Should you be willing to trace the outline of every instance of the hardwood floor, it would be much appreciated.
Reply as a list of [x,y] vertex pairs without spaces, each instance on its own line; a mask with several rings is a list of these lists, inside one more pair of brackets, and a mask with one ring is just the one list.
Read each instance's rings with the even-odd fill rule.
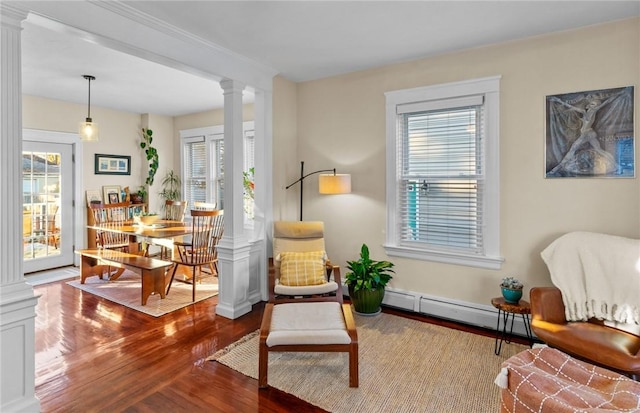
[[[36,394],[40,401],[42,412],[288,412],[322,412],[322,410],[281,391],[271,388],[259,391],[257,381],[215,362],[205,361],[205,358],[258,328],[265,303],[256,304],[250,313],[236,320],[229,320],[215,314],[216,297],[190,306],[159,318],[152,317],[66,285],[65,280],[35,287],[36,294],[41,295],[36,308]],[[386,312],[486,335],[494,335],[492,331],[471,328],[416,314],[387,309]]]

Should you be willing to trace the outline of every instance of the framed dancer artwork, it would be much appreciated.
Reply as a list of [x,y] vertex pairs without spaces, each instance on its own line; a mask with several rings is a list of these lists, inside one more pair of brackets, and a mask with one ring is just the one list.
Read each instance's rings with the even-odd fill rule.
[[546,120],[545,173],[547,178],[577,177],[635,177],[634,124],[634,86],[551,95],[546,97]]

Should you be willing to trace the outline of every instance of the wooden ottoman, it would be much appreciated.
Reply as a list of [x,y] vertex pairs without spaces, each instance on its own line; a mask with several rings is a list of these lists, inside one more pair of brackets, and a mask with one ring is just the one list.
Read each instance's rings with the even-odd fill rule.
[[496,379],[496,384],[501,387],[501,412],[506,413],[534,412],[549,413],[606,411],[627,412],[640,412],[640,383],[614,372],[576,359],[558,350],[548,347],[542,347],[524,351],[506,360],[502,365],[503,369]]
[[259,347],[259,386],[263,388],[267,387],[268,365],[268,353],[273,351],[284,352],[347,352],[349,356],[349,387],[358,387],[358,345],[356,328],[349,304],[341,304],[337,302],[302,302],[304,303],[267,304],[264,312],[260,330]]

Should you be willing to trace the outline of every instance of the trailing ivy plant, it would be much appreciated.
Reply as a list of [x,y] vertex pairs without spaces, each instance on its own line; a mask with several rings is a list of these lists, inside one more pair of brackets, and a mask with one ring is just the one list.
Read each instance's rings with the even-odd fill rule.
[[145,181],[146,185],[150,186],[153,185],[155,175],[158,169],[159,163],[159,159],[157,151],[154,147],[151,146],[153,139],[152,134],[153,134],[152,130],[146,128],[142,128],[142,141],[140,142],[140,146],[145,152],[147,161],[149,162],[149,169],[148,176]]

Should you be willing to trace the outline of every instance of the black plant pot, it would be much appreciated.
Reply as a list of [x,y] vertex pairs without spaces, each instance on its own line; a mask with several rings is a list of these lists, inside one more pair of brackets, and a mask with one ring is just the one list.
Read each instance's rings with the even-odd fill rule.
[[384,297],[385,289],[381,288],[374,290],[361,289],[357,291],[353,291],[353,286],[348,286],[349,295],[356,313],[364,315],[378,315],[381,311],[381,304]]

